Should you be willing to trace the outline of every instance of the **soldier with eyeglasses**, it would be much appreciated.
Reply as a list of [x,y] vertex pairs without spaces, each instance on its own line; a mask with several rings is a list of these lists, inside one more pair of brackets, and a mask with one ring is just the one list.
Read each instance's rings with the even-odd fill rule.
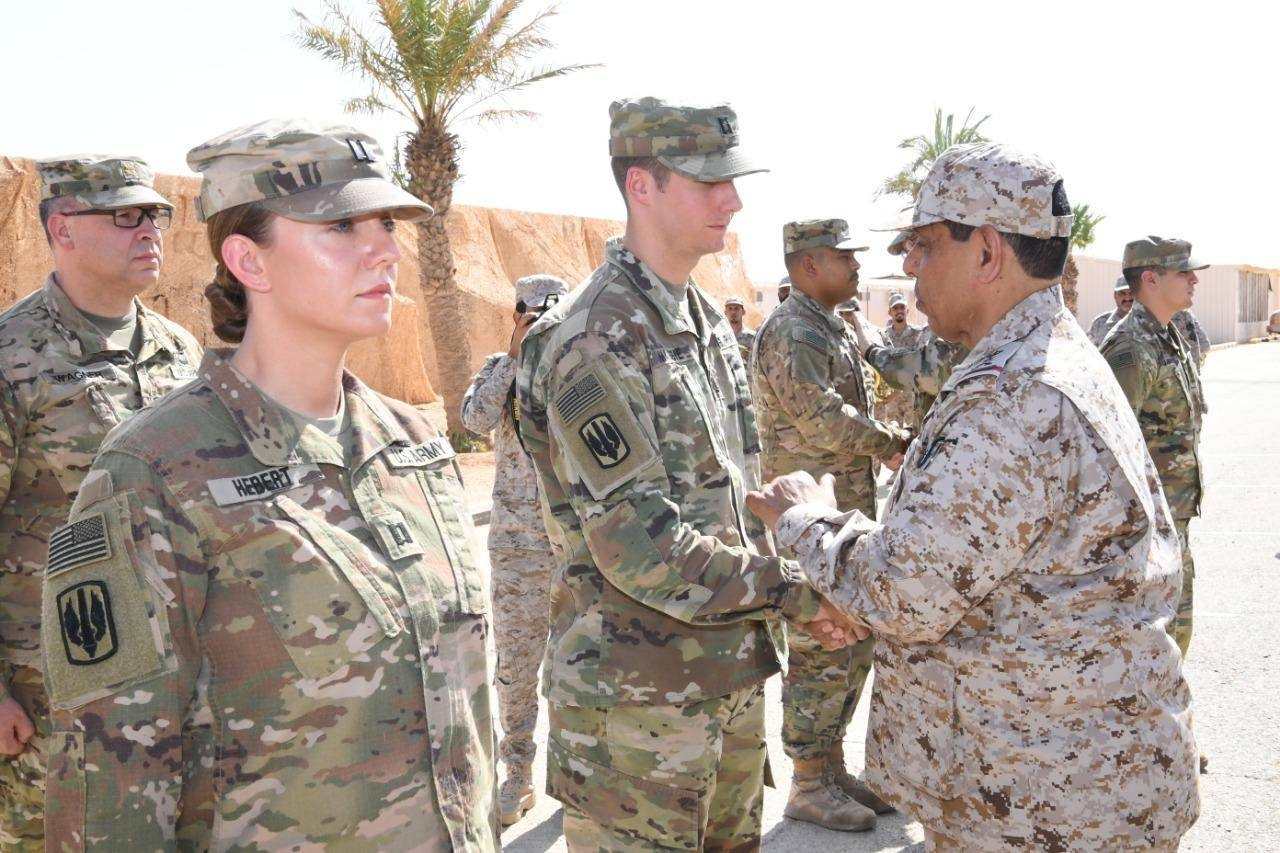
[[41,587],[50,534],[66,521],[74,498],[108,430],[194,376],[203,350],[187,330],[143,306],[137,297],[158,282],[163,259],[163,233],[171,224],[173,205],[153,188],[153,171],[139,158],[90,155],[38,161],[41,186],[40,217],[53,254],[54,269],[41,287],[0,314],[0,848],[42,850],[44,834],[44,791],[49,709],[41,671],[40,623]]

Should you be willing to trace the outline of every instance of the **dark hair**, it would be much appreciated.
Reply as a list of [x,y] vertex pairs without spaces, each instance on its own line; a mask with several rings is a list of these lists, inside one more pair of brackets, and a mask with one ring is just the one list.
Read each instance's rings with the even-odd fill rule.
[[243,285],[228,269],[221,256],[221,246],[230,235],[241,234],[262,247],[270,244],[270,224],[276,216],[261,203],[253,202],[222,210],[208,219],[206,226],[211,251],[217,264],[214,280],[206,286],[204,293],[209,303],[211,320],[215,334],[222,340],[229,343],[238,343],[242,341],[247,327],[249,308]]
[[[1030,277],[1038,279],[1054,279],[1060,276],[1064,269],[1069,249],[1069,239],[1065,237],[1039,238],[1006,232],[997,232],[1009,245],[1024,272]],[[963,242],[969,239],[976,227],[947,220],[945,223],[952,241]]]
[[1123,277],[1132,292],[1136,293],[1141,283],[1143,273],[1150,271],[1156,272],[1158,274],[1163,272],[1165,268],[1160,266],[1152,265],[1148,266],[1126,268],[1122,270]]
[[52,240],[48,225],[49,218],[56,213],[66,212],[72,205],[74,200],[70,195],[41,200],[38,206],[39,218],[47,241],[52,247]]
[[625,187],[626,176],[630,168],[637,168],[647,172],[653,176],[656,185],[659,190],[665,190],[672,172],[655,157],[611,157],[611,168],[618,188],[629,211]]

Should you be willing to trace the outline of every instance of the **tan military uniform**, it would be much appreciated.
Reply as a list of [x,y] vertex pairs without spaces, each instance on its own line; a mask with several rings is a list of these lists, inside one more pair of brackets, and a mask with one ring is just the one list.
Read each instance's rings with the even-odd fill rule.
[[1110,331],[1122,318],[1117,310],[1097,315],[1091,323],[1087,333],[1089,340],[1096,346],[1100,347]]
[[229,365],[227,352],[207,353],[196,382],[111,435],[77,499],[69,525],[53,533],[45,582],[42,634],[56,719],[49,773],[49,845],[110,850],[259,849],[495,850],[498,844],[486,647],[490,600],[473,562],[471,522],[450,446],[415,409],[372,392],[347,373],[342,386],[349,425],[336,440],[279,407]]
[[748,329],[744,327],[743,331],[734,333],[744,365],[750,366],[750,357],[756,335],[755,331]]
[[194,378],[202,348],[187,331],[135,301],[142,342],[137,356],[115,348],[74,306],[51,274],[42,287],[0,314],[0,638],[0,659],[4,669],[0,697],[12,692],[35,723],[38,733],[19,757],[0,759],[0,789],[5,807],[0,817],[0,842],[11,844],[21,839],[38,846],[42,833],[44,770],[49,714],[40,671],[40,586],[51,532],[65,522],[73,501],[107,431],[137,411]]
[[[760,418],[765,480],[803,469],[818,477],[825,473],[835,474],[837,502],[875,517],[875,482],[872,456],[890,456],[906,447],[899,432],[868,415],[870,397],[853,337],[845,322],[799,289],[769,316],[759,330],[753,367],[754,395]],[[783,743],[789,757],[809,760],[827,755],[833,743],[842,740],[869,670],[875,641],[869,638],[848,648],[827,652],[801,628],[788,627],[789,659],[783,690]]]
[[[543,677],[551,715],[548,792],[564,803],[569,845],[699,847],[758,843],[764,750],[758,685],[779,668],[768,622],[783,614],[804,621],[816,614],[817,601],[792,563],[759,554],[752,542],[767,543],[762,525],[743,506],[744,493],[758,484],[758,441],[747,377],[731,328],[696,284],[669,286],[625,248],[611,242],[604,263],[569,300],[560,302],[532,327],[523,343],[517,382],[523,435],[540,477],[557,564],[551,592],[551,629]],[[695,751],[684,734],[668,736],[668,725],[685,716],[701,734]],[[610,742],[598,743],[600,730],[608,731]]]
[[495,433],[495,478],[488,541],[493,587],[496,647],[498,658],[496,681],[503,734],[499,752],[510,776],[528,777],[537,750],[533,739],[538,713],[537,672],[545,650],[548,625],[548,593],[555,561],[543,522],[534,468],[517,435],[513,414],[516,361],[503,352],[489,356],[462,400],[461,421],[466,428],[479,434]]
[[1180,570],[1173,522],[1137,424],[1114,414],[1126,404],[1116,385],[1105,380],[1106,365],[1064,308],[1056,287],[1033,294],[996,323],[951,377],[900,472],[882,523],[812,505],[794,506],[778,523],[779,541],[794,548],[812,581],[872,628],[878,638],[867,777],[882,795],[964,850],[1145,850],[1167,848],[1194,822],[1199,810],[1190,696],[1175,647],[1164,632],[1177,600]]

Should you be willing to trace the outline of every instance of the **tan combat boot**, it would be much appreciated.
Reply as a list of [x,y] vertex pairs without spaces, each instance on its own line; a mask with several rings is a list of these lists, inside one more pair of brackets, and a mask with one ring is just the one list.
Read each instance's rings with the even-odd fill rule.
[[789,818],[813,823],[831,830],[842,831],[866,831],[875,827],[876,817],[873,811],[854,800],[835,784],[827,770],[827,758],[794,761],[794,775],[784,815]]
[[827,771],[834,783],[860,804],[874,811],[877,815],[890,813],[895,811],[894,807],[884,801],[871,790],[865,783],[849,773],[846,768],[842,742],[837,742],[830,750],[827,757]]
[[536,797],[532,782],[531,767],[516,767],[509,770],[508,776],[499,789],[499,797],[500,823],[505,827],[516,823],[535,805]]

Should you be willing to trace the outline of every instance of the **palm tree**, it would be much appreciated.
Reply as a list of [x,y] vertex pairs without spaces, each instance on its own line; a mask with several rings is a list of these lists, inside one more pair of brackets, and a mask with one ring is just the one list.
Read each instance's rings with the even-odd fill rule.
[[369,93],[346,101],[347,112],[395,112],[412,126],[405,136],[403,163],[410,192],[428,202],[437,213],[419,226],[421,282],[437,358],[440,389],[444,397],[450,435],[464,434],[458,422],[461,398],[470,380],[473,367],[469,343],[460,331],[467,328],[468,308],[458,290],[446,223],[459,170],[460,141],[452,129],[462,120],[492,121],[533,116],[532,111],[502,107],[502,98],[536,83],[593,66],[527,67],[527,59],[551,46],[542,31],[554,8],[545,8],[521,24],[514,19],[524,0],[373,0],[373,30],[362,28],[337,0],[327,0],[325,24],[316,24],[295,8],[300,24],[297,37],[301,45],[322,55],[370,85]]
[[[1079,249],[1083,250],[1094,242],[1096,226],[1106,217],[1092,212],[1088,204],[1072,205],[1073,222],[1069,242],[1069,252]],[[1079,271],[1073,255],[1069,253],[1062,276],[1062,286],[1064,301],[1069,310],[1074,314],[1077,308],[1078,294],[1077,286]]]
[[897,147],[915,152],[915,159],[896,174],[885,180],[877,191],[876,196],[893,195],[905,196],[913,200],[917,197],[922,183],[936,159],[946,150],[954,145],[987,142],[988,138],[979,129],[991,116],[985,115],[972,125],[973,108],[969,111],[959,129],[955,129],[953,113],[944,117],[940,108],[935,111],[935,120],[932,136],[920,135],[902,140]]

